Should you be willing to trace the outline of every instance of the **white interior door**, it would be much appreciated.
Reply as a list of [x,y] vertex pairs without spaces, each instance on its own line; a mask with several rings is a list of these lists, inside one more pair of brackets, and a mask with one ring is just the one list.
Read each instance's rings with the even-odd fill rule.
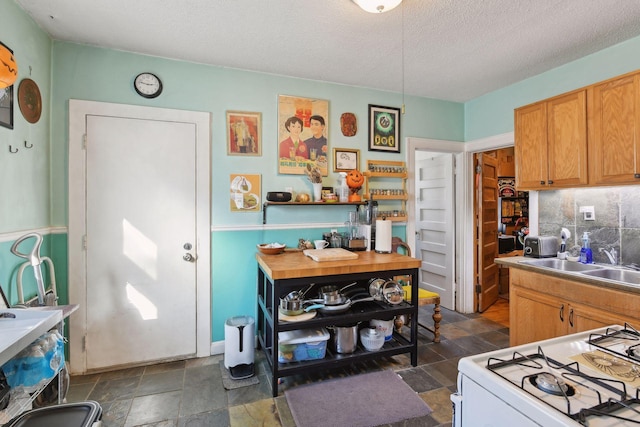
[[441,305],[455,311],[455,282],[454,277],[455,241],[455,227],[454,222],[455,214],[454,165],[453,154],[440,154],[435,156],[417,161],[415,173],[416,181],[416,244],[417,252],[416,257],[422,260],[420,271],[420,287],[440,294],[441,300]]
[[185,250],[184,246],[194,248],[196,239],[195,216],[195,125],[191,123],[178,123],[98,116],[89,116],[87,120],[87,307],[87,369],[192,355],[196,352],[196,312],[195,263],[182,259],[185,253],[193,254],[195,250]]
[[[135,109],[117,114],[84,114],[85,139],[82,166],[70,168],[70,228],[69,232],[70,272],[70,301],[80,304],[79,316],[72,317],[70,327],[72,373],[102,370],[110,367],[145,364],[149,362],[208,355],[210,344],[210,311],[208,157],[202,162],[200,155],[208,156],[208,139],[204,149],[200,140],[209,133],[198,128],[209,124],[188,120],[166,120],[161,109],[142,115]],[[76,244],[79,237],[83,242],[85,252],[79,253]],[[79,131],[70,127],[70,146]],[[82,155],[75,146],[70,151],[70,158]],[[78,175],[82,183],[72,182],[73,175]],[[83,187],[84,198],[76,196]],[[84,215],[77,213],[83,207]]]

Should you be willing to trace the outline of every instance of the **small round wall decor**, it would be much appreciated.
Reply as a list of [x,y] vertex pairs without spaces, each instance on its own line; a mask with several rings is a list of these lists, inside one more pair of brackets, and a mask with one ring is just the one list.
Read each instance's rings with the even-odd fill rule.
[[20,83],[18,90],[18,101],[20,110],[25,119],[30,123],[35,123],[39,121],[42,110],[42,104],[41,95],[37,84],[32,79],[25,78]]

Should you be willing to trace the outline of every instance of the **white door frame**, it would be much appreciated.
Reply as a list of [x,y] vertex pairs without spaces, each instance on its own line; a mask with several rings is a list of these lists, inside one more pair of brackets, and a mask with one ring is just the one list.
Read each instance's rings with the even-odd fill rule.
[[[514,146],[514,132],[507,133],[467,142],[449,141],[410,137],[406,139],[408,150],[407,166],[409,175],[408,179],[409,189],[407,232],[407,239],[413,253],[415,253],[415,199],[415,186],[413,181],[415,177],[415,151],[425,151],[454,153],[456,160],[454,185],[456,189],[456,218],[455,222],[456,243],[458,256],[455,263],[456,310],[463,313],[471,313],[475,312],[474,301],[474,273],[473,269],[474,233],[474,213],[473,202],[474,176],[472,165],[474,153]],[[530,217],[530,224],[537,221],[537,193],[532,196],[530,192],[530,215],[535,214],[536,218]]]
[[78,100],[70,99],[69,104],[69,138],[68,145],[69,159],[68,174],[69,180],[68,193],[68,282],[69,302],[80,306],[72,316],[69,328],[70,340],[70,354],[74,356],[70,364],[70,373],[86,373],[86,354],[84,350],[83,338],[86,334],[86,258],[83,246],[83,238],[86,228],[86,214],[85,179],[86,159],[83,142],[86,126],[85,115],[103,115],[125,117],[135,117],[143,119],[187,122],[196,124],[196,219],[198,260],[196,270],[196,290],[197,294],[196,311],[196,357],[203,357],[211,355],[211,276],[210,213],[211,209],[210,190],[210,165],[211,117],[210,113],[100,102]]

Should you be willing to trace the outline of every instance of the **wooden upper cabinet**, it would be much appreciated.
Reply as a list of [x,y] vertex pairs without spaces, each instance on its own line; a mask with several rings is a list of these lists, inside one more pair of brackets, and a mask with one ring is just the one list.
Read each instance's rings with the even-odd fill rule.
[[515,110],[515,139],[516,185],[519,190],[534,190],[584,186],[588,184],[587,149],[587,131],[586,90],[579,90],[520,108]]
[[542,102],[523,107],[515,110],[515,157],[516,187],[521,190],[545,188],[548,174],[547,155],[547,116],[546,103]]
[[634,73],[591,86],[589,90],[589,137],[590,183],[594,185],[602,185],[640,183],[640,73]]

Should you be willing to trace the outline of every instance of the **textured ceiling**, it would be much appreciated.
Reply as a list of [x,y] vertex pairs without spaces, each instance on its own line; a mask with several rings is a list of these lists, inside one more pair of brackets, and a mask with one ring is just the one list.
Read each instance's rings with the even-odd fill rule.
[[440,99],[463,102],[640,35],[640,0],[406,0],[397,8],[384,14],[369,14],[348,0],[15,0],[53,39],[62,40],[193,62],[391,91]]

